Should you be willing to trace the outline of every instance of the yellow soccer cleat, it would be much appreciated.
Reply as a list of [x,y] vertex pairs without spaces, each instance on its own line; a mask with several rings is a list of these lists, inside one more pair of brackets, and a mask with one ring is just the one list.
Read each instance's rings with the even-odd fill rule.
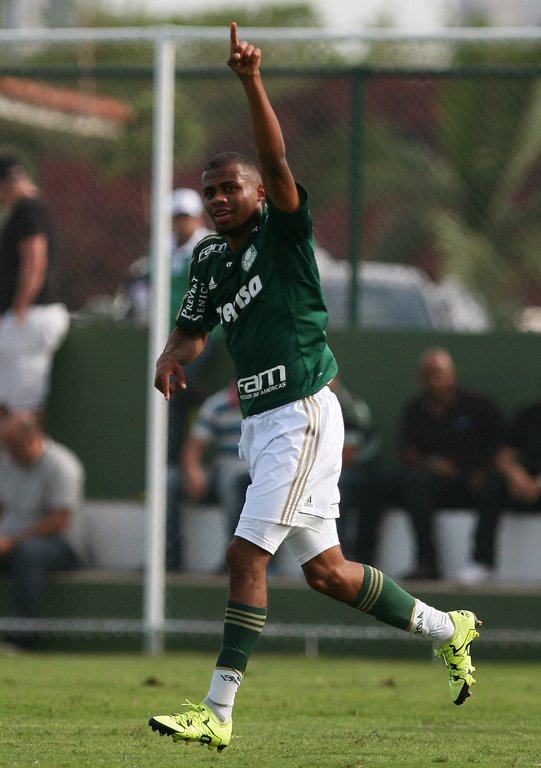
[[436,655],[442,657],[449,671],[449,682],[451,698],[455,704],[460,705],[470,696],[469,688],[476,682],[472,674],[476,670],[471,661],[470,651],[471,643],[480,635],[476,630],[482,623],[473,612],[465,610],[458,610],[448,613],[455,627],[455,632],[449,640],[434,651]]
[[210,749],[221,751],[227,747],[231,740],[232,726],[232,720],[222,724],[211,709],[205,704],[194,705],[187,701],[186,712],[168,715],[160,715],[152,717],[148,723],[151,728],[163,735],[172,736],[174,742],[197,743],[205,745]]

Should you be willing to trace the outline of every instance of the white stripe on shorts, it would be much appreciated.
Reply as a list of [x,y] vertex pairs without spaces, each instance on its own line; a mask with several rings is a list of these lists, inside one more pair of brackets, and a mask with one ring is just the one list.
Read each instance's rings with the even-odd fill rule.
[[320,405],[313,395],[302,400],[307,418],[307,424],[302,448],[294,479],[291,487],[279,523],[286,525],[291,525],[294,516],[305,490],[308,479],[316,459],[320,436]]

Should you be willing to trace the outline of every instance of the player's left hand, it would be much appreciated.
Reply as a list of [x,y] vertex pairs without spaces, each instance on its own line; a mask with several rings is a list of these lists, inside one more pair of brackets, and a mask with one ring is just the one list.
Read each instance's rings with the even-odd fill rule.
[[261,59],[261,53],[260,49],[245,41],[238,41],[237,26],[236,22],[232,22],[230,26],[230,55],[227,64],[238,76],[252,76],[258,73]]

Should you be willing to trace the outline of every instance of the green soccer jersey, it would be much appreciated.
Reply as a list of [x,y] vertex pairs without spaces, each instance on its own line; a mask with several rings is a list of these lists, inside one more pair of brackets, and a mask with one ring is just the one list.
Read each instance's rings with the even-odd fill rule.
[[195,246],[190,269],[190,285],[177,315],[176,325],[193,332],[208,332],[220,322],[225,332],[227,346],[235,364],[242,414],[246,416],[257,414],[314,394],[329,382],[337,373],[337,363],[326,341],[326,328],[328,317],[322,294],[314,250],[312,223],[305,191],[299,187],[303,206],[293,213],[280,212],[269,200],[259,226],[255,228],[249,241],[239,253],[233,252],[223,237],[213,234],[203,239]]

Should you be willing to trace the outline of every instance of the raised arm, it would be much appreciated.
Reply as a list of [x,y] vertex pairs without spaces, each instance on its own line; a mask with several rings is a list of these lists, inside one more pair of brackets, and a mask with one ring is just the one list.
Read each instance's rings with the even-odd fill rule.
[[255,143],[261,168],[261,174],[266,194],[280,210],[292,212],[301,205],[293,176],[287,163],[285,145],[280,125],[265,90],[260,73],[261,51],[247,42],[238,40],[236,23],[232,22],[230,28],[230,55],[227,64],[238,76],[243,86],[249,105]]

